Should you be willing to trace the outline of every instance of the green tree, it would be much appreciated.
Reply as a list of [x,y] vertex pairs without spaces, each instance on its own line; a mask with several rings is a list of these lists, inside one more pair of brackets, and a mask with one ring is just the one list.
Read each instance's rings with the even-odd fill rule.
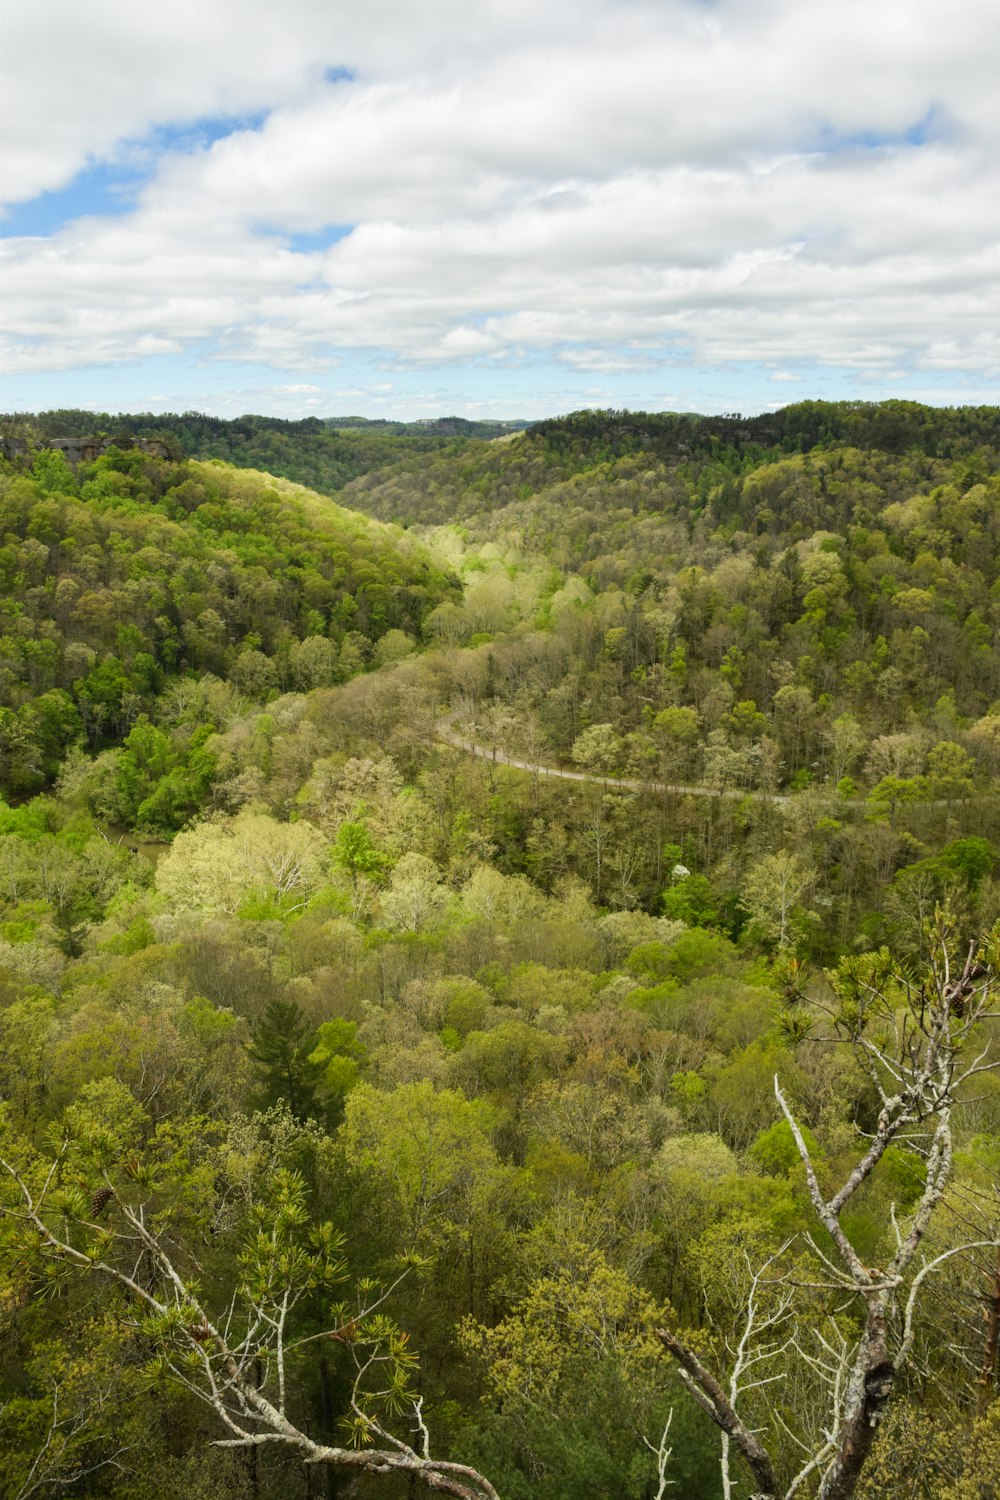
[[575,740],[571,750],[572,760],[592,773],[607,778],[621,773],[625,750],[624,743],[610,723],[596,724],[585,731]]
[[[311,1218],[305,1184],[300,1175],[281,1166],[256,1183],[209,1276],[202,1276],[207,1224],[224,1225],[242,1161],[236,1137],[214,1150],[189,1130],[179,1140],[169,1124],[153,1132],[138,1103],[112,1082],[88,1093],[65,1114],[62,1147],[55,1159],[36,1153],[0,1121],[1,1210],[6,1236],[16,1258],[27,1257],[38,1276],[59,1282],[72,1275],[101,1279],[137,1321],[148,1361],[144,1379],[178,1388],[207,1408],[225,1446],[252,1455],[265,1441],[302,1461],[360,1473],[412,1475],[440,1493],[466,1500],[499,1500],[492,1484],[468,1466],[429,1457],[427,1429],[414,1388],[416,1360],[407,1340],[384,1309],[391,1288],[361,1278],[344,1301],[331,1301],[347,1280],[342,1236],[330,1222]],[[297,1420],[295,1369],[319,1348],[343,1350],[348,1370],[344,1446],[316,1441]],[[420,1451],[390,1431],[401,1416],[415,1416],[423,1437]],[[321,1297],[326,1315],[320,1332],[308,1331],[302,1316]]]
[[927,769],[928,796],[942,800],[946,803],[949,816],[954,802],[970,797],[974,787],[975,765],[968,753],[957,743],[949,741],[941,741],[928,752]]
[[362,1067],[368,1058],[367,1048],[358,1040],[356,1023],[338,1017],[320,1024],[315,1033],[315,1045],[307,1061],[319,1069],[316,1080],[317,1091],[322,1092],[328,1124],[336,1124],[342,1119],[346,1097],[360,1080]]
[[869,793],[867,803],[874,817],[881,818],[888,817],[890,827],[894,826],[898,808],[903,804],[923,800],[927,795],[927,782],[922,776],[904,777],[893,775],[887,775],[882,777]]
[[[760,1497],[789,1497],[816,1475],[816,1500],[849,1500],[856,1492],[893,1391],[915,1348],[917,1308],[926,1280],[956,1255],[984,1244],[974,1237],[927,1253],[928,1231],[940,1215],[953,1168],[953,1117],[970,1081],[995,1071],[999,1060],[981,1047],[983,1024],[991,1013],[1000,953],[1000,926],[980,944],[962,945],[947,913],[940,913],[926,969],[917,979],[885,950],[844,959],[831,979],[834,999],[827,1021],[853,1048],[876,1092],[880,1107],[874,1131],[833,1176],[821,1169],[776,1077],[774,1094],[803,1166],[811,1209],[828,1236],[828,1250],[807,1241],[808,1251],[840,1290],[844,1311],[853,1310],[849,1332],[828,1312],[818,1355],[806,1348],[797,1332],[818,1315],[802,1268],[781,1263],[792,1242],[781,1244],[763,1259],[752,1251],[742,1257],[749,1279],[735,1336],[727,1344],[728,1390],[713,1374],[694,1341],[665,1328],[657,1332],[686,1375],[688,1387],[721,1430],[723,1476],[734,1453],[749,1468]],[[895,1217],[884,1247],[885,1266],[864,1260],[843,1223],[891,1147],[920,1142],[925,1171],[906,1218]],[[780,1469],[776,1459],[787,1443],[771,1402],[746,1416],[741,1408],[756,1344],[763,1336],[768,1360],[781,1360],[772,1375],[789,1380],[792,1367],[802,1361],[796,1377],[814,1381],[820,1408],[830,1414],[807,1441],[800,1433]],[[984,1241],[996,1248],[995,1232]]]
[[[494,1455],[496,1480],[506,1494],[546,1493],[576,1500],[595,1497],[641,1500],[653,1492],[664,1427],[678,1447],[670,1421],[670,1398],[662,1390],[662,1369],[655,1329],[662,1315],[651,1297],[597,1252],[575,1244],[563,1250],[564,1266],[535,1279],[509,1315],[490,1328],[466,1319],[459,1332],[462,1345],[480,1368],[486,1391],[487,1414],[473,1438],[476,1448]],[[688,1443],[679,1467],[670,1466],[668,1472],[689,1482],[698,1474],[697,1448]]]
[[378,882],[391,863],[387,856],[377,848],[363,822],[347,820],[340,824],[333,847],[333,863],[347,873],[350,879],[355,914],[360,914],[363,908],[367,882]]
[[247,1052],[256,1070],[260,1102],[263,1107],[285,1100],[295,1120],[302,1121],[322,1113],[317,1100],[317,1087],[330,1058],[316,1048],[306,1020],[295,1002],[276,998],[269,1001],[260,1020],[254,1028]]

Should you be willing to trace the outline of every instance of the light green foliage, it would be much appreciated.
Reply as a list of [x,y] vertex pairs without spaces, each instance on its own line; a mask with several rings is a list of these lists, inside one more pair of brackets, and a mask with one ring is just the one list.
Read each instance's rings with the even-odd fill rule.
[[652,942],[639,945],[630,952],[625,960],[625,967],[638,977],[644,977],[653,982],[669,977],[672,971],[670,965],[671,953],[669,948],[663,943]]
[[804,1078],[786,1048],[762,1040],[747,1047],[716,1071],[708,1092],[712,1116],[722,1137],[739,1150],[746,1150],[758,1133],[774,1117],[773,1082],[777,1075],[784,1086],[799,1095],[804,1086]]
[[330,686],[337,680],[338,672],[339,651],[335,642],[324,636],[310,635],[294,645],[288,655],[294,684],[303,691]]
[[416,643],[413,637],[404,631],[395,628],[386,632],[376,644],[373,656],[375,665],[380,666],[389,665],[405,659],[413,653]]
[[[656,1467],[650,1454],[635,1443],[638,1433],[658,1439],[667,1413],[665,1396],[656,1394],[662,1383],[661,1355],[653,1330],[665,1317],[652,1298],[597,1252],[578,1245],[569,1248],[566,1267],[535,1280],[509,1316],[490,1329],[467,1319],[460,1331],[461,1343],[483,1372],[488,1409],[479,1443],[496,1452],[502,1467],[522,1448],[534,1490],[575,1500],[583,1495],[640,1497],[646,1494]],[[514,1495],[526,1493],[511,1475]]]
[[[801,1170],[801,1158],[788,1123],[782,1119],[762,1131],[753,1142],[748,1153],[750,1159],[764,1172],[773,1176],[787,1175]],[[804,1128],[803,1137],[814,1160],[819,1159],[823,1154],[812,1132]]]
[[890,823],[894,821],[897,810],[901,805],[922,800],[927,796],[927,784],[925,779],[919,776],[903,777],[890,774],[882,777],[871,790],[868,801],[874,817],[888,817]]
[[444,886],[436,865],[424,855],[415,852],[404,854],[393,869],[388,888],[379,899],[383,922],[391,931],[417,933],[423,930],[432,929],[441,922],[448,900],[448,892]]
[[584,970],[563,968],[537,963],[515,966],[511,971],[506,997],[508,1003],[530,1014],[546,1006],[558,1006],[570,1013],[591,1007],[595,1000],[598,987],[596,977]]
[[367,1049],[357,1040],[357,1024],[340,1018],[321,1023],[316,1032],[316,1044],[308,1059],[309,1063],[322,1067],[318,1083],[328,1114],[336,1117],[342,1112],[344,1099],[360,1080],[362,1068],[367,1058]]
[[352,883],[356,886],[361,877],[377,878],[385,869],[389,861],[377,848],[364,825],[358,822],[346,821],[339,826],[333,850],[333,861],[350,876]]
[[437,991],[444,1004],[442,1019],[444,1025],[453,1029],[460,1039],[464,1039],[472,1031],[479,1029],[486,1018],[490,1003],[490,996],[484,988],[473,980],[456,979],[438,981]]
[[1000,1403],[994,1400],[983,1417],[970,1423],[945,1405],[943,1409],[930,1411],[900,1404],[889,1414],[857,1492],[859,1500],[880,1500],[897,1490],[901,1472],[913,1477],[910,1487],[915,1500],[993,1500],[997,1490],[996,1474],[1000,1469]]
[[528,1164],[547,1173],[550,1169],[548,1154],[554,1146],[580,1158],[591,1182],[617,1167],[646,1160],[663,1123],[663,1115],[646,1101],[634,1097],[635,1078],[616,1076],[609,1069],[609,1075],[585,1082],[545,1080],[530,1091],[525,1106],[525,1120],[536,1144]]
[[[580,413],[499,444],[439,433],[178,419],[185,449],[266,460],[272,473],[344,486],[347,503],[411,528],[394,532],[280,479],[122,450],[74,473],[52,458],[0,475],[0,781],[15,805],[0,803],[0,1091],[10,1107],[4,1146],[34,1192],[65,1145],[45,1203],[78,1248],[136,1265],[124,1209],[140,1206],[178,1264],[183,1300],[138,1330],[130,1298],[48,1254],[20,1219],[0,1219],[0,1439],[18,1490],[48,1433],[56,1388],[64,1416],[42,1471],[48,1490],[130,1500],[286,1495],[295,1464],[264,1444],[253,1460],[209,1447],[222,1428],[162,1367],[196,1368],[193,1310],[294,1300],[287,1408],[320,1441],[372,1444],[383,1419],[412,1434],[411,1394],[419,1387],[433,1450],[476,1461],[507,1500],[649,1500],[656,1492],[654,1446],[673,1407],[666,1495],[719,1496],[718,1433],[688,1399],[651,1330],[665,1316],[727,1384],[756,1266],[805,1229],[829,1253],[774,1086],[776,1074],[828,1191],[879,1127],[878,1079],[850,1057],[918,1025],[936,908],[948,903],[953,969],[999,914],[1000,657],[995,648],[999,428],[991,412],[805,403],[754,419]],[[865,1500],[936,1455],[919,1500],[965,1500],[991,1476],[969,1447],[984,1349],[980,1314],[989,1250],[945,1260],[917,1304],[916,1380],[897,1385]],[[802,1350],[857,1333],[858,1306],[797,1258],[801,1240],[780,1261],[793,1274],[798,1342],[766,1366],[781,1377],[741,1407],[790,1473],[799,1453],[774,1415],[813,1442],[830,1409]],[[1000,1090],[984,1072],[954,1111],[955,1179],[925,1241],[928,1256],[994,1232]],[[885,1267],[927,1184],[925,1123],[885,1151],[844,1217],[864,1265]],[[275,1395],[274,1352],[258,1355],[261,1323],[245,1366]],[[479,757],[445,742],[442,717],[474,728]],[[71,1475],[112,1455],[119,1429],[131,1468]],[[356,1482],[366,1496],[405,1482],[370,1473]],[[370,1355],[358,1411],[351,1383]],[[969,1046],[996,1048],[989,1023]]]
[[579,765],[600,775],[609,776],[620,774],[623,766],[624,747],[620,737],[615,732],[611,724],[599,724],[585,731],[574,741],[571,752],[573,760]]
[[599,1254],[579,1246],[576,1266],[538,1281],[510,1318],[489,1331],[468,1323],[463,1330],[463,1342],[485,1361],[492,1397],[505,1406],[558,1405],[558,1392],[572,1365],[582,1359],[612,1358],[620,1365],[620,1378],[641,1397],[645,1387],[654,1382],[659,1350],[651,1331],[666,1315],[621,1273],[614,1271]]
[[505,876],[488,865],[479,865],[462,888],[462,901],[469,913],[476,917],[508,927],[541,913],[544,906],[539,893],[524,876]]
[[656,1158],[658,1170],[671,1174],[680,1171],[692,1171],[702,1178],[711,1181],[736,1172],[738,1168],[738,1160],[732,1151],[718,1135],[708,1133],[671,1137],[661,1147]]
[[699,731],[699,719],[696,711],[690,708],[672,706],[660,711],[654,719],[654,727],[667,743],[689,744],[697,738]]
[[[9,831],[0,835],[0,911],[11,920],[6,935],[17,944],[34,943],[39,952],[38,982],[57,984],[59,966],[45,950],[56,943],[71,956],[77,956],[84,930],[106,913],[118,895],[147,881],[147,870],[138,867],[128,850],[101,836],[87,815],[67,816],[67,810],[43,799],[38,799],[5,817],[0,804],[0,827],[5,823]],[[17,955],[11,955],[13,968],[24,969]]]
[[928,754],[927,766],[928,770],[927,782],[929,795],[940,798],[950,804],[957,799],[970,796],[974,786],[975,765],[972,759],[962,746],[952,741],[942,741],[932,747]]
[[33,468],[33,475],[39,486],[47,495],[76,495],[78,488],[75,474],[63,454],[53,449],[42,448],[35,457]]
[[735,972],[738,966],[736,951],[733,945],[722,935],[694,927],[678,936],[670,945],[662,961],[667,974],[685,983],[704,975]]
[[696,874],[677,877],[663,893],[662,908],[666,916],[686,923],[692,926],[712,927],[719,921],[719,900],[707,876]]
[[178,835],[166,856],[157,864],[156,888],[180,909],[194,909],[209,912],[235,913],[246,899],[255,897],[291,908],[301,905],[306,897],[319,886],[322,873],[323,842],[318,832],[307,823],[283,823],[263,813],[244,810],[231,820],[207,822]]
[[474,1031],[469,1034],[461,1051],[452,1062],[451,1074],[467,1093],[478,1095],[484,1094],[516,1099],[522,1091],[557,1071],[563,1048],[558,1039],[521,1021],[504,1021],[487,1031]]
[[348,1095],[338,1145],[348,1165],[375,1178],[393,1197],[398,1211],[402,1243],[409,1248],[446,1238],[451,1226],[480,1202],[487,1204],[490,1178],[503,1174],[489,1136],[496,1116],[484,1101],[468,1100],[455,1090],[435,1091],[430,1083],[407,1084],[386,1095],[362,1083]]

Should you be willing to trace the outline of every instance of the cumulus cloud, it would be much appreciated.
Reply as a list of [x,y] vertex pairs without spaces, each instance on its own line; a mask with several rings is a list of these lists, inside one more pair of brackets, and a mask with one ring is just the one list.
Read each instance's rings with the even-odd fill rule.
[[[75,218],[51,235],[4,240],[8,368],[30,372],[121,362],[163,353],[256,363],[292,374],[318,374],[353,359],[383,362],[398,370],[458,366],[502,369],[547,359],[566,369],[617,375],[681,364],[723,365],[750,360],[773,367],[772,381],[795,381],[787,365],[815,361],[868,376],[920,370],[989,382],[1000,377],[1000,197],[995,179],[1000,110],[994,75],[1000,28],[994,0],[889,0],[815,0],[605,0],[412,5],[375,0],[362,10],[338,0],[289,0],[279,11],[259,0],[219,0],[206,10],[185,0],[159,13],[102,0],[82,11],[58,0],[21,8],[5,51],[10,62],[9,199],[63,188],[87,162],[116,159],[156,128],[225,117],[229,122],[158,153],[130,212]],[[337,225],[351,230],[324,248],[297,250],[295,240]],[[312,401],[323,389],[294,379],[271,390]]]

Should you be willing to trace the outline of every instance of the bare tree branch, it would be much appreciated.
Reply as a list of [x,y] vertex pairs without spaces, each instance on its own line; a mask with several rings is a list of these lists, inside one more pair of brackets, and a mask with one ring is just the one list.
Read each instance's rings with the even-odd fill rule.
[[666,1329],[655,1329],[656,1336],[681,1367],[689,1386],[702,1408],[737,1447],[752,1470],[761,1495],[769,1497],[777,1495],[777,1484],[770,1458],[755,1436],[745,1426],[733,1408],[722,1386],[700,1361],[676,1336]]
[[[246,1298],[245,1332],[231,1340],[237,1298],[229,1305],[223,1325],[217,1325],[158,1237],[147,1225],[143,1208],[125,1204],[105,1171],[104,1177],[129,1232],[122,1236],[81,1219],[79,1225],[112,1241],[137,1242],[160,1284],[156,1293],[108,1257],[81,1250],[52,1228],[42,1213],[60,1160],[52,1163],[40,1191],[34,1194],[18,1168],[0,1157],[0,1164],[18,1189],[25,1208],[2,1211],[32,1227],[45,1254],[115,1282],[162,1324],[166,1364],[172,1378],[212,1409],[230,1436],[216,1441],[219,1447],[251,1449],[276,1444],[294,1451],[308,1464],[329,1465],[376,1474],[405,1473],[437,1492],[463,1500],[500,1500],[493,1485],[473,1468],[429,1456],[429,1435],[420,1409],[417,1424],[423,1439],[423,1453],[387,1431],[365,1404],[360,1390],[364,1373],[377,1361],[392,1362],[376,1345],[369,1359],[359,1361],[353,1401],[363,1436],[373,1436],[389,1446],[338,1447],[313,1441],[285,1412],[285,1329],[289,1311],[304,1291],[286,1283],[262,1299]],[[272,1402],[250,1375],[254,1361],[273,1359],[277,1381],[277,1402]],[[370,1310],[365,1308],[351,1324],[356,1336]],[[346,1338],[346,1325],[340,1322],[327,1336]],[[171,1346],[185,1359],[185,1368],[170,1353]],[[367,1394],[386,1397],[391,1390]],[[194,1358],[194,1374],[187,1365]]]
[[[913,1274],[914,1264],[950,1181],[953,1163],[952,1117],[969,1079],[1000,1066],[994,1049],[982,1043],[979,1027],[994,1014],[989,1005],[996,972],[986,955],[1000,945],[1000,927],[984,945],[970,944],[956,954],[950,917],[937,912],[928,971],[919,981],[899,968],[886,950],[843,961],[832,982],[843,1007],[831,1015],[836,1027],[847,1036],[882,1102],[876,1129],[862,1155],[833,1194],[824,1194],[803,1129],[775,1077],[774,1093],[803,1165],[810,1201],[833,1246],[829,1251],[807,1233],[803,1239],[832,1279],[825,1286],[839,1290],[861,1319],[861,1337],[848,1343],[832,1318],[830,1338],[812,1324],[805,1335],[774,1344],[775,1359],[793,1347],[802,1368],[811,1371],[828,1407],[822,1435],[807,1443],[790,1431],[779,1411],[774,1417],[806,1459],[780,1493],[784,1500],[815,1484],[815,1500],[851,1500],[900,1371],[912,1354],[918,1296],[932,1274],[951,1258],[971,1249],[995,1247],[996,1239],[978,1235],[933,1256]],[[729,1497],[728,1448],[731,1441],[748,1464],[761,1495],[778,1495],[774,1464],[762,1441],[748,1430],[736,1410],[740,1388],[749,1391],[771,1378],[746,1380],[753,1361],[748,1341],[766,1328],[756,1320],[759,1274],[751,1278],[744,1332],[732,1354],[729,1394],[678,1336],[658,1330],[659,1339],[679,1363],[686,1387],[723,1432],[723,1491]],[[895,1248],[885,1267],[866,1265],[840,1222],[842,1212],[873,1173],[889,1147],[903,1141],[926,1157],[926,1175],[918,1201],[904,1222],[893,1207],[890,1219]],[[806,1279],[787,1277],[787,1288],[810,1286]],[[988,1342],[987,1360],[992,1372],[996,1344]],[[994,1311],[1000,1329],[1000,1290]]]

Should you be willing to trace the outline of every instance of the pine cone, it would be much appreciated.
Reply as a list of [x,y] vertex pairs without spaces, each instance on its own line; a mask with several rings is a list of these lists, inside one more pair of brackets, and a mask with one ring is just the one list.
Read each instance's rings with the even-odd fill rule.
[[114,1190],[105,1185],[94,1193],[90,1206],[90,1218],[95,1219],[99,1218],[109,1201],[115,1198]]

